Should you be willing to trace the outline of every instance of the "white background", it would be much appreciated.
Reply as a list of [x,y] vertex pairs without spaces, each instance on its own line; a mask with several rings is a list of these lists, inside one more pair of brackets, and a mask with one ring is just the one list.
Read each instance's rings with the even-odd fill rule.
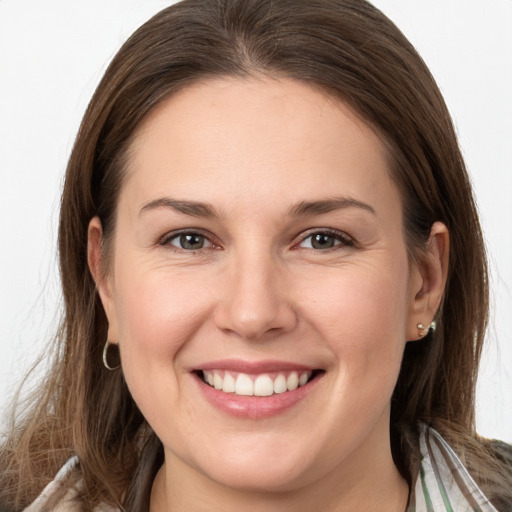
[[[161,0],[0,0],[0,408],[5,407],[8,397],[53,333],[59,308],[59,289],[56,262],[56,238],[59,195],[64,168],[84,109],[107,64],[121,44],[136,27],[170,2]],[[493,292],[493,316],[479,382],[477,425],[482,434],[512,442],[512,237],[512,0],[375,0],[375,4],[396,22],[421,53],[439,83],[453,116],[475,188],[490,254]]]

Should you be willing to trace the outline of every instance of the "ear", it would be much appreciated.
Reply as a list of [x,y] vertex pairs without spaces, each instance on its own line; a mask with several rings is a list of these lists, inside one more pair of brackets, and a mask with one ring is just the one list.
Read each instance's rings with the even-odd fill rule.
[[114,343],[118,343],[118,336],[112,280],[111,276],[106,274],[105,270],[105,263],[103,259],[102,247],[103,233],[100,219],[96,216],[90,222],[88,228],[88,244],[87,248],[88,264],[91,273],[94,280],[109,324],[108,331],[108,341]]
[[[416,340],[424,337],[428,331],[428,327],[434,319],[436,313],[442,301],[446,284],[449,261],[449,232],[446,226],[440,222],[435,222],[432,226],[429,239],[426,245],[426,251],[413,265],[410,284],[410,312],[407,327],[407,340]],[[427,330],[422,333],[417,324],[422,324]]]

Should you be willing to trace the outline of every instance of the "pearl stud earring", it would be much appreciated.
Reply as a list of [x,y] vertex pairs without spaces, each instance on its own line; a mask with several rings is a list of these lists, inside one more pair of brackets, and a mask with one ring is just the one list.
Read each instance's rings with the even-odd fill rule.
[[418,336],[421,338],[425,337],[430,331],[430,330],[435,331],[436,325],[435,321],[432,321],[428,327],[425,327],[423,323],[418,323],[416,327],[417,327],[418,331]]

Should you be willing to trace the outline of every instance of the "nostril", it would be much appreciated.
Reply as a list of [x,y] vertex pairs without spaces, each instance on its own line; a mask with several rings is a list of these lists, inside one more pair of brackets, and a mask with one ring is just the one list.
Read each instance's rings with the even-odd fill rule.
[[297,324],[298,318],[287,295],[287,289],[281,284],[279,276],[274,276],[275,272],[274,264],[259,258],[256,262],[249,256],[244,263],[244,267],[230,277],[226,284],[224,297],[216,304],[213,318],[218,328],[227,333],[237,333],[242,339],[253,340],[258,340],[268,335],[274,336],[279,333],[291,331]]
[[241,338],[253,341],[263,339],[269,336],[274,337],[279,334],[289,332],[295,328],[298,322],[296,314],[289,306],[284,304],[271,308],[266,309],[260,305],[259,307],[255,307],[250,310],[242,304],[235,304],[230,306],[221,306],[215,315],[215,320],[217,327],[227,333],[229,332],[238,334]]

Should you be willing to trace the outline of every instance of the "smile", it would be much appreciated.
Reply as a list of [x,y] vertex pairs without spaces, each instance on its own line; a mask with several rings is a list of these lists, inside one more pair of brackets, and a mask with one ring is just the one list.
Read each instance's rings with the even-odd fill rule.
[[233,393],[240,396],[252,396],[267,397],[276,394],[280,394],[295,390],[305,385],[313,378],[314,371],[302,371],[270,372],[259,374],[251,374],[232,371],[214,369],[212,370],[204,370],[199,373],[205,383],[212,387],[225,393]]
[[290,362],[270,360],[265,361],[251,362],[234,359],[226,359],[205,363],[191,370],[191,374],[198,385],[198,389],[202,395],[217,411],[237,417],[254,420],[272,417],[281,414],[302,402],[317,388],[326,372],[324,369],[313,368],[300,364]]

